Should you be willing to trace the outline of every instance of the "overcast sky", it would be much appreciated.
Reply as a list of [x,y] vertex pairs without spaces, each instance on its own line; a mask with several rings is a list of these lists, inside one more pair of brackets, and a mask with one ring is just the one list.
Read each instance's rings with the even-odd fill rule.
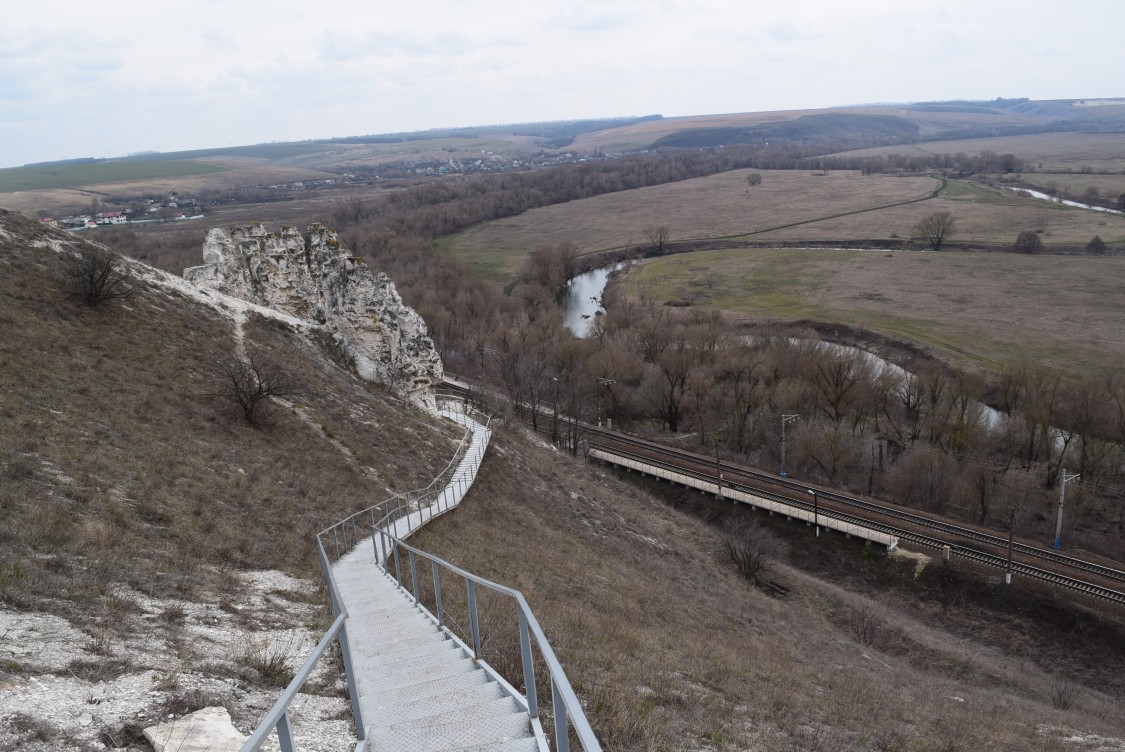
[[745,0],[521,0],[270,0],[217,0],[91,3],[43,0],[8,4],[0,28],[0,167],[63,158],[121,156],[144,149],[165,151],[468,125],[661,113],[670,116],[957,98],[1029,97],[1035,99],[1125,96],[1125,4],[1119,0],[1054,2],[986,0],[915,2],[911,0],[788,0],[768,3]]

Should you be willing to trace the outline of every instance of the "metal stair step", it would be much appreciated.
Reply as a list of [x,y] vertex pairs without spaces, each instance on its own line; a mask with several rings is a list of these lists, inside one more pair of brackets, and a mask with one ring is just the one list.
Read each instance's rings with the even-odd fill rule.
[[361,661],[364,666],[373,668],[388,659],[396,660],[436,653],[448,647],[444,644],[455,645],[443,632],[438,631],[429,634],[411,637],[388,644],[384,643],[357,644],[353,646],[353,655],[357,662]]
[[358,678],[357,684],[360,694],[376,696],[386,692],[401,693],[405,687],[417,684],[458,676],[462,674],[476,671],[477,667],[472,659],[466,658],[458,661],[417,666],[409,671],[400,666],[398,671],[385,671],[364,673],[363,668],[357,663],[355,667]]
[[502,742],[454,748],[446,752],[546,752],[539,747],[538,740],[531,736]]
[[[475,686],[479,686],[493,682],[485,672],[472,666],[457,673],[427,675],[419,674],[416,681],[399,682],[387,687],[381,685],[377,687],[370,681],[360,685],[360,695],[376,698],[383,692],[392,692],[397,702],[401,702],[403,698],[422,699]],[[367,688],[375,691],[364,692]]]
[[463,660],[471,660],[461,647],[450,641],[438,645],[431,650],[420,653],[393,654],[369,656],[353,656],[353,662],[357,668],[386,675],[406,675],[426,667],[456,664]]
[[393,705],[381,705],[375,707],[374,714],[367,722],[382,727],[483,704],[506,697],[497,681],[453,691],[449,691],[417,699],[413,692],[409,694],[410,700]]
[[510,697],[487,704],[383,727],[372,727],[368,736],[368,749],[374,752],[436,752],[443,750],[455,750],[504,743],[532,736],[528,717],[523,712],[504,710],[516,706]]

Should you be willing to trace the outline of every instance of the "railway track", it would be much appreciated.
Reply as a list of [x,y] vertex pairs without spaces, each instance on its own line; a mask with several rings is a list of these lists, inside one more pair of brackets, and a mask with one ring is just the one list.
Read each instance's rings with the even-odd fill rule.
[[[949,549],[951,554],[1005,570],[1008,565],[1006,554],[991,553],[965,544],[966,540],[1007,550],[1007,540],[965,527],[813,486],[818,499],[853,508],[855,512],[844,511],[838,506],[819,506],[819,514],[895,535],[901,540],[937,550]],[[588,444],[600,450],[717,483],[716,473],[722,472],[722,487],[737,489],[806,510],[813,509],[808,492],[810,485],[780,478],[668,447],[592,427]],[[1125,588],[1118,588],[1116,583],[1125,583],[1125,572],[1091,562],[1022,544],[1013,544],[1012,572],[1065,587],[1125,605]],[[1064,566],[1095,575],[1109,584],[1090,582],[1059,571]],[[1054,564],[1050,569],[1027,562],[1028,558]],[[886,523],[876,517],[891,518],[907,524]],[[632,451],[622,445],[643,450]],[[762,486],[775,486],[774,490]]]
[[[1008,539],[982,531],[810,484],[776,476],[584,423],[582,429],[585,445],[619,456],[717,483],[722,474],[722,485],[810,511],[809,490],[815,490],[819,505],[819,514],[898,536],[900,540],[933,549],[948,549],[951,554],[993,567],[1007,569]],[[1013,541],[1011,571],[1038,580],[1048,582],[1116,603],[1125,604],[1125,571],[1044,548]],[[446,390],[465,396],[467,392],[461,384],[442,384]],[[541,432],[550,434],[549,415],[538,426]],[[1092,582],[1070,575],[1068,571],[1095,578],[1100,582]],[[994,547],[1004,553],[993,553],[976,546]]]

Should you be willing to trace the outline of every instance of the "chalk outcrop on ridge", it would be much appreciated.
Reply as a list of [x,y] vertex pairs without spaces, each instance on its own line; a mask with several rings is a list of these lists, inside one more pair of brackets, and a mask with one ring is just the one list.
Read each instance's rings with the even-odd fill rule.
[[303,235],[295,227],[283,226],[279,233],[268,232],[261,223],[226,231],[220,228],[210,229],[204,245],[204,265],[186,269],[183,276],[192,283],[314,322],[326,329],[362,378],[389,386],[392,391],[422,408],[436,409],[433,387],[442,380],[443,365],[419,313],[404,305],[391,280],[383,273],[373,273],[365,263],[342,245],[334,230],[313,223]]

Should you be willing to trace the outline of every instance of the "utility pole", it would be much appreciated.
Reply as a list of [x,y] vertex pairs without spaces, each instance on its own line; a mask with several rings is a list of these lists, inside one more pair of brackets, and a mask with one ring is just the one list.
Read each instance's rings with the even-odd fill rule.
[[1063,523],[1063,513],[1065,501],[1065,492],[1067,483],[1080,477],[1080,474],[1074,474],[1068,475],[1064,468],[1061,473],[1060,482],[1060,491],[1058,515],[1054,545],[1055,550],[1060,548],[1062,527]]
[[552,439],[553,443],[558,444],[558,430],[559,408],[559,379],[553,376],[551,377],[554,384],[554,408],[552,430]]
[[1015,507],[1010,507],[1010,525],[1008,545],[1007,564],[1005,578],[1005,584],[1011,584],[1012,556],[1014,532],[1014,525]]
[[808,489],[808,492],[813,496],[814,518],[814,528],[816,537],[819,537],[818,508],[818,500],[817,491],[814,489]]
[[[600,377],[595,380],[600,386],[605,386],[608,393],[611,389],[612,385],[617,383],[614,379]],[[602,417],[605,411],[604,400],[605,392],[600,392],[599,395],[600,399],[599,426],[601,426]],[[607,428],[612,429],[612,418],[608,418]]]
[[801,416],[798,414],[783,414],[781,417],[781,466],[779,474],[782,478],[789,476],[785,469],[786,445],[786,425],[790,422],[797,420]]

